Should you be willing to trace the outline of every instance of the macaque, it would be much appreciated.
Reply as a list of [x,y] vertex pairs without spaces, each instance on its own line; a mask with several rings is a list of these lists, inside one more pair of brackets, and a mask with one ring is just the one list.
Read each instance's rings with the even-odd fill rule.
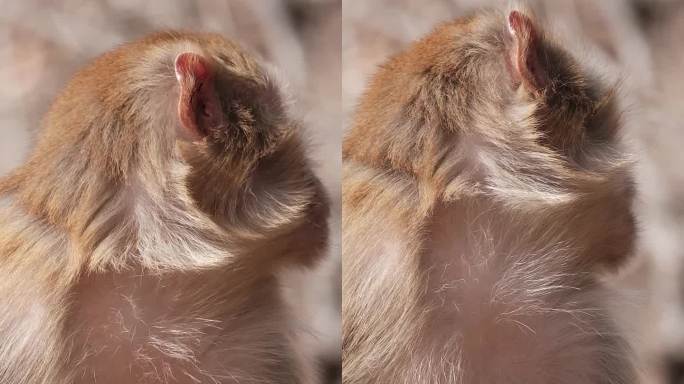
[[617,90],[589,71],[542,29],[532,14],[523,9],[506,12],[486,11],[442,25],[380,66],[359,103],[353,123],[343,143],[343,379],[345,384],[564,384],[635,383],[635,367],[622,331],[609,313],[616,296],[602,282],[602,275],[615,270],[631,253],[636,230],[631,209],[632,193],[631,160],[621,143]]
[[314,368],[293,345],[294,333],[301,331],[282,300],[276,275],[282,268],[314,265],[326,246],[328,205],[321,185],[311,169],[297,123],[289,116],[287,99],[267,68],[237,45],[217,35],[167,32],[126,44],[98,58],[74,77],[48,112],[34,150],[24,165],[0,180],[0,383],[24,384],[137,383],[314,383]]

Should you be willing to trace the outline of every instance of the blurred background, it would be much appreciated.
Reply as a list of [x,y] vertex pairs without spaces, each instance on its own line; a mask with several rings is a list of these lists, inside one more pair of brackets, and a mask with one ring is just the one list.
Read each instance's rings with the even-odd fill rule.
[[340,150],[341,134],[341,5],[339,0],[169,0],[142,1],[130,0],[67,0],[63,1],[29,0],[16,1],[0,0],[0,176],[21,163],[28,153],[41,119],[55,95],[75,72],[91,59],[121,43],[161,29],[183,29],[219,32],[278,67],[296,100],[294,112],[303,122],[309,138],[316,169],[331,196],[333,214],[331,220],[333,237],[328,257],[314,271],[289,271],[283,275],[283,289],[307,331],[300,339],[301,347],[319,361],[328,378],[326,382],[335,383],[339,374],[340,329],[339,208],[341,154]]
[[[631,263],[616,276],[607,277],[609,283],[624,294],[630,305],[616,305],[615,311],[635,347],[642,373],[642,384],[684,384],[684,0],[528,0],[529,4],[550,33],[557,36],[570,50],[611,81],[622,81],[622,100],[627,138],[638,160],[637,179],[638,196],[635,206],[641,232],[637,252]],[[342,62],[343,66],[342,82],[344,126],[348,126],[356,101],[377,65],[415,39],[429,32],[437,23],[458,17],[482,6],[506,5],[510,2],[501,0],[343,0]]]

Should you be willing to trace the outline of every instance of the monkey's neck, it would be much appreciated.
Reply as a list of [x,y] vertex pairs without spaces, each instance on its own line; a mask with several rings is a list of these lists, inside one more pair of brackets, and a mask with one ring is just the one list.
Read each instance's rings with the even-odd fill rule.
[[233,169],[217,166],[215,162],[195,163],[176,157],[152,166],[139,165],[124,179],[112,179],[83,161],[62,162],[62,173],[55,170],[55,162],[36,155],[28,163],[0,182],[0,193],[12,196],[12,200],[29,215],[43,221],[59,232],[68,234],[85,269],[119,268],[133,263],[154,269],[178,269],[189,270],[229,264],[240,260],[259,246],[297,231],[315,217],[317,221],[324,221],[325,198],[319,183],[312,173],[301,151],[296,147],[285,147],[259,162],[244,183],[235,183]]

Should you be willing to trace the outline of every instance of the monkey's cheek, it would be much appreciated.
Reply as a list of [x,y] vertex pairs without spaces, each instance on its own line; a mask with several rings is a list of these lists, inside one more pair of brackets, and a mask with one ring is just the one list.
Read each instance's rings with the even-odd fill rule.
[[177,125],[175,131],[175,136],[176,140],[183,142],[192,143],[201,143],[205,141],[205,136],[198,132],[191,130],[185,128],[180,125]]
[[616,215],[615,219],[607,221],[601,226],[605,229],[592,248],[590,252],[592,256],[591,263],[597,266],[601,269],[610,271],[625,265],[632,255],[633,257],[636,238],[636,226],[634,217],[631,211]]

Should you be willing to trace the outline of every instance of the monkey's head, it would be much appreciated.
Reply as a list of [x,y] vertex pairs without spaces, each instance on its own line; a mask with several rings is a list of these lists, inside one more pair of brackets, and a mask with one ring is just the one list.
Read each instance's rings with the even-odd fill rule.
[[296,218],[305,207],[307,201],[322,199],[320,188],[307,163],[296,123],[288,115],[286,102],[280,85],[266,68],[239,47],[218,36],[202,35],[195,37],[200,49],[191,49],[179,52],[172,60],[176,81],[174,89],[177,130],[176,140],[183,157],[192,168],[187,179],[190,192],[203,210],[217,214],[230,221],[244,220],[247,213],[273,219],[283,212],[276,213],[275,207],[284,203]]
[[214,225],[252,239],[279,236],[284,227],[291,228],[316,211],[325,217],[325,199],[321,187],[306,158],[297,123],[289,116],[280,87],[262,64],[237,45],[219,35],[165,32],[124,45],[101,56],[76,74],[53,104],[44,122],[36,147],[28,161],[1,184],[0,189],[17,191],[19,199],[34,213],[87,238],[87,243],[98,244],[114,225],[141,230],[153,223],[164,225],[183,219],[182,213],[205,224],[195,225],[210,227]]
[[442,25],[384,64],[374,78],[360,103],[356,120],[345,141],[343,152],[345,159],[397,171],[400,175],[411,175],[428,187],[421,192],[434,193],[446,201],[477,196],[494,199],[510,210],[544,215],[593,217],[588,227],[599,224],[610,229],[612,244],[625,244],[607,252],[614,261],[631,248],[634,226],[630,207],[633,191],[628,160],[619,140],[619,118],[615,90],[588,71],[560,45],[544,33],[531,17],[519,10],[504,13],[486,12]]

